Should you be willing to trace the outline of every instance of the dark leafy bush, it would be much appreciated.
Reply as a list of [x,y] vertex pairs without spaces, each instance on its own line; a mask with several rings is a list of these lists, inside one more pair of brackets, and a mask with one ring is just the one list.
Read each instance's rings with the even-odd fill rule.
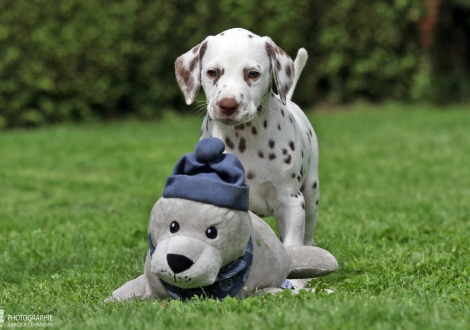
[[423,9],[420,0],[375,1],[357,0],[331,1],[323,0],[249,1],[221,0],[217,2],[206,0],[151,1],[145,0],[1,0],[0,6],[0,127],[33,126],[62,121],[118,117],[130,114],[143,118],[155,117],[163,110],[169,108],[184,111],[192,108],[185,105],[174,76],[174,59],[207,37],[232,27],[244,27],[260,35],[268,35],[294,58],[298,48],[305,46],[311,55],[294,98],[302,105],[310,105],[323,100],[339,102],[351,101],[359,97],[371,100],[395,99],[406,100],[410,98],[410,87],[423,56],[417,45],[417,24]]
[[349,1],[339,1],[329,7],[322,18],[321,27],[322,31],[317,46],[322,53],[321,62],[317,69],[320,85],[326,95],[330,100],[338,102],[351,101],[359,97],[374,101],[378,101],[389,98],[403,100],[409,100],[414,76],[419,68],[419,62],[424,60],[423,51],[419,47],[418,23],[421,16],[421,1],[412,0],[392,1],[385,1],[351,0]]
[[434,33],[434,42],[430,49],[430,55],[432,66],[432,72],[430,92],[430,99],[436,103],[444,104],[454,102],[466,102],[470,101],[470,0],[455,0],[453,1],[442,1],[439,13],[439,18],[436,25]]

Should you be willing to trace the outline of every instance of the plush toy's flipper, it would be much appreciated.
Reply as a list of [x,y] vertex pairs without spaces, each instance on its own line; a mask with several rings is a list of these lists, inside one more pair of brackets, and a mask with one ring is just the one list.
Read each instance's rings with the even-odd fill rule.
[[333,255],[327,251],[318,247],[310,246],[286,246],[286,250],[288,251],[290,258],[290,270],[287,277],[290,279],[299,279],[312,278],[326,275],[331,273],[337,269],[338,265],[337,261]]
[[274,288],[271,287],[267,288],[259,289],[249,294],[251,295],[248,296],[256,296],[258,297],[263,296],[267,294],[276,294],[283,291],[285,289],[278,288]]
[[294,289],[304,289],[306,288],[308,284],[313,278],[309,278],[295,279],[291,278],[291,281],[293,285]]
[[117,301],[131,300],[137,298],[144,300],[152,297],[151,291],[145,274],[144,274],[126,283],[122,286],[114,291],[113,292],[111,297],[105,300],[106,302]]
[[[260,296],[268,294],[277,294],[284,291],[284,290],[288,290],[293,294],[300,294],[300,289],[279,288],[264,288],[264,289],[256,291],[257,292],[252,295],[259,296]],[[304,291],[314,293],[316,292],[315,288],[303,288]],[[333,292],[333,291],[326,289],[326,292],[329,294]]]
[[262,292],[260,293],[265,294],[276,294],[283,291],[284,290],[286,289],[276,288],[266,288],[260,291]]

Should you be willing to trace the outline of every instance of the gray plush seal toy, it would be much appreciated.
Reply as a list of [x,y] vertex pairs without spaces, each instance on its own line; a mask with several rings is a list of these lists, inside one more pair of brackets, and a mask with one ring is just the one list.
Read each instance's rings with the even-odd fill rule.
[[249,295],[278,292],[285,288],[293,289],[288,279],[299,279],[319,277],[335,271],[338,265],[333,255],[327,251],[318,247],[308,246],[283,246],[271,228],[259,217],[248,211],[249,203],[249,188],[245,183],[245,173],[242,165],[236,156],[223,153],[225,146],[223,142],[216,138],[204,138],[196,145],[195,152],[184,155],[177,163],[172,175],[168,178],[162,197],[156,203],[151,211],[148,233],[149,250],[145,261],[144,274],[126,283],[114,291],[108,301],[119,301],[138,298],[143,299],[173,299],[188,300],[195,296],[222,299],[228,296],[246,299]]

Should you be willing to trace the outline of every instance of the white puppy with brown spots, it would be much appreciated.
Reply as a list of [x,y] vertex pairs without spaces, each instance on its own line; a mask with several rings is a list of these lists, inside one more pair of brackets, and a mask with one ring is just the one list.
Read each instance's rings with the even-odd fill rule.
[[[207,111],[201,131],[201,137],[213,136],[221,139],[225,142],[228,152],[236,154],[245,168],[247,182],[250,186],[250,210],[260,216],[274,216],[281,238],[285,245],[314,245],[313,235],[317,220],[319,193],[318,166],[318,145],[316,136],[309,121],[301,109],[290,100],[307,58],[305,49],[300,49],[294,64],[291,58],[268,37],[260,37],[249,31],[237,28],[228,30],[215,36],[210,36],[176,60],[176,74],[178,83],[183,92],[188,105],[192,104],[202,84],[207,100]],[[273,76],[279,95],[275,95],[272,91]]]

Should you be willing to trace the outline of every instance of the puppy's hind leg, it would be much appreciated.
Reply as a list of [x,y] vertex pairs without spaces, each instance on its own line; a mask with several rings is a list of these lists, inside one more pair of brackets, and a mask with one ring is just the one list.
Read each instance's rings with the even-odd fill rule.
[[318,205],[320,194],[319,187],[319,183],[318,176],[315,175],[308,178],[302,188],[302,192],[304,196],[305,200],[305,233],[303,243],[307,246],[311,246],[315,245],[314,239],[313,237],[317,222],[318,214]]

